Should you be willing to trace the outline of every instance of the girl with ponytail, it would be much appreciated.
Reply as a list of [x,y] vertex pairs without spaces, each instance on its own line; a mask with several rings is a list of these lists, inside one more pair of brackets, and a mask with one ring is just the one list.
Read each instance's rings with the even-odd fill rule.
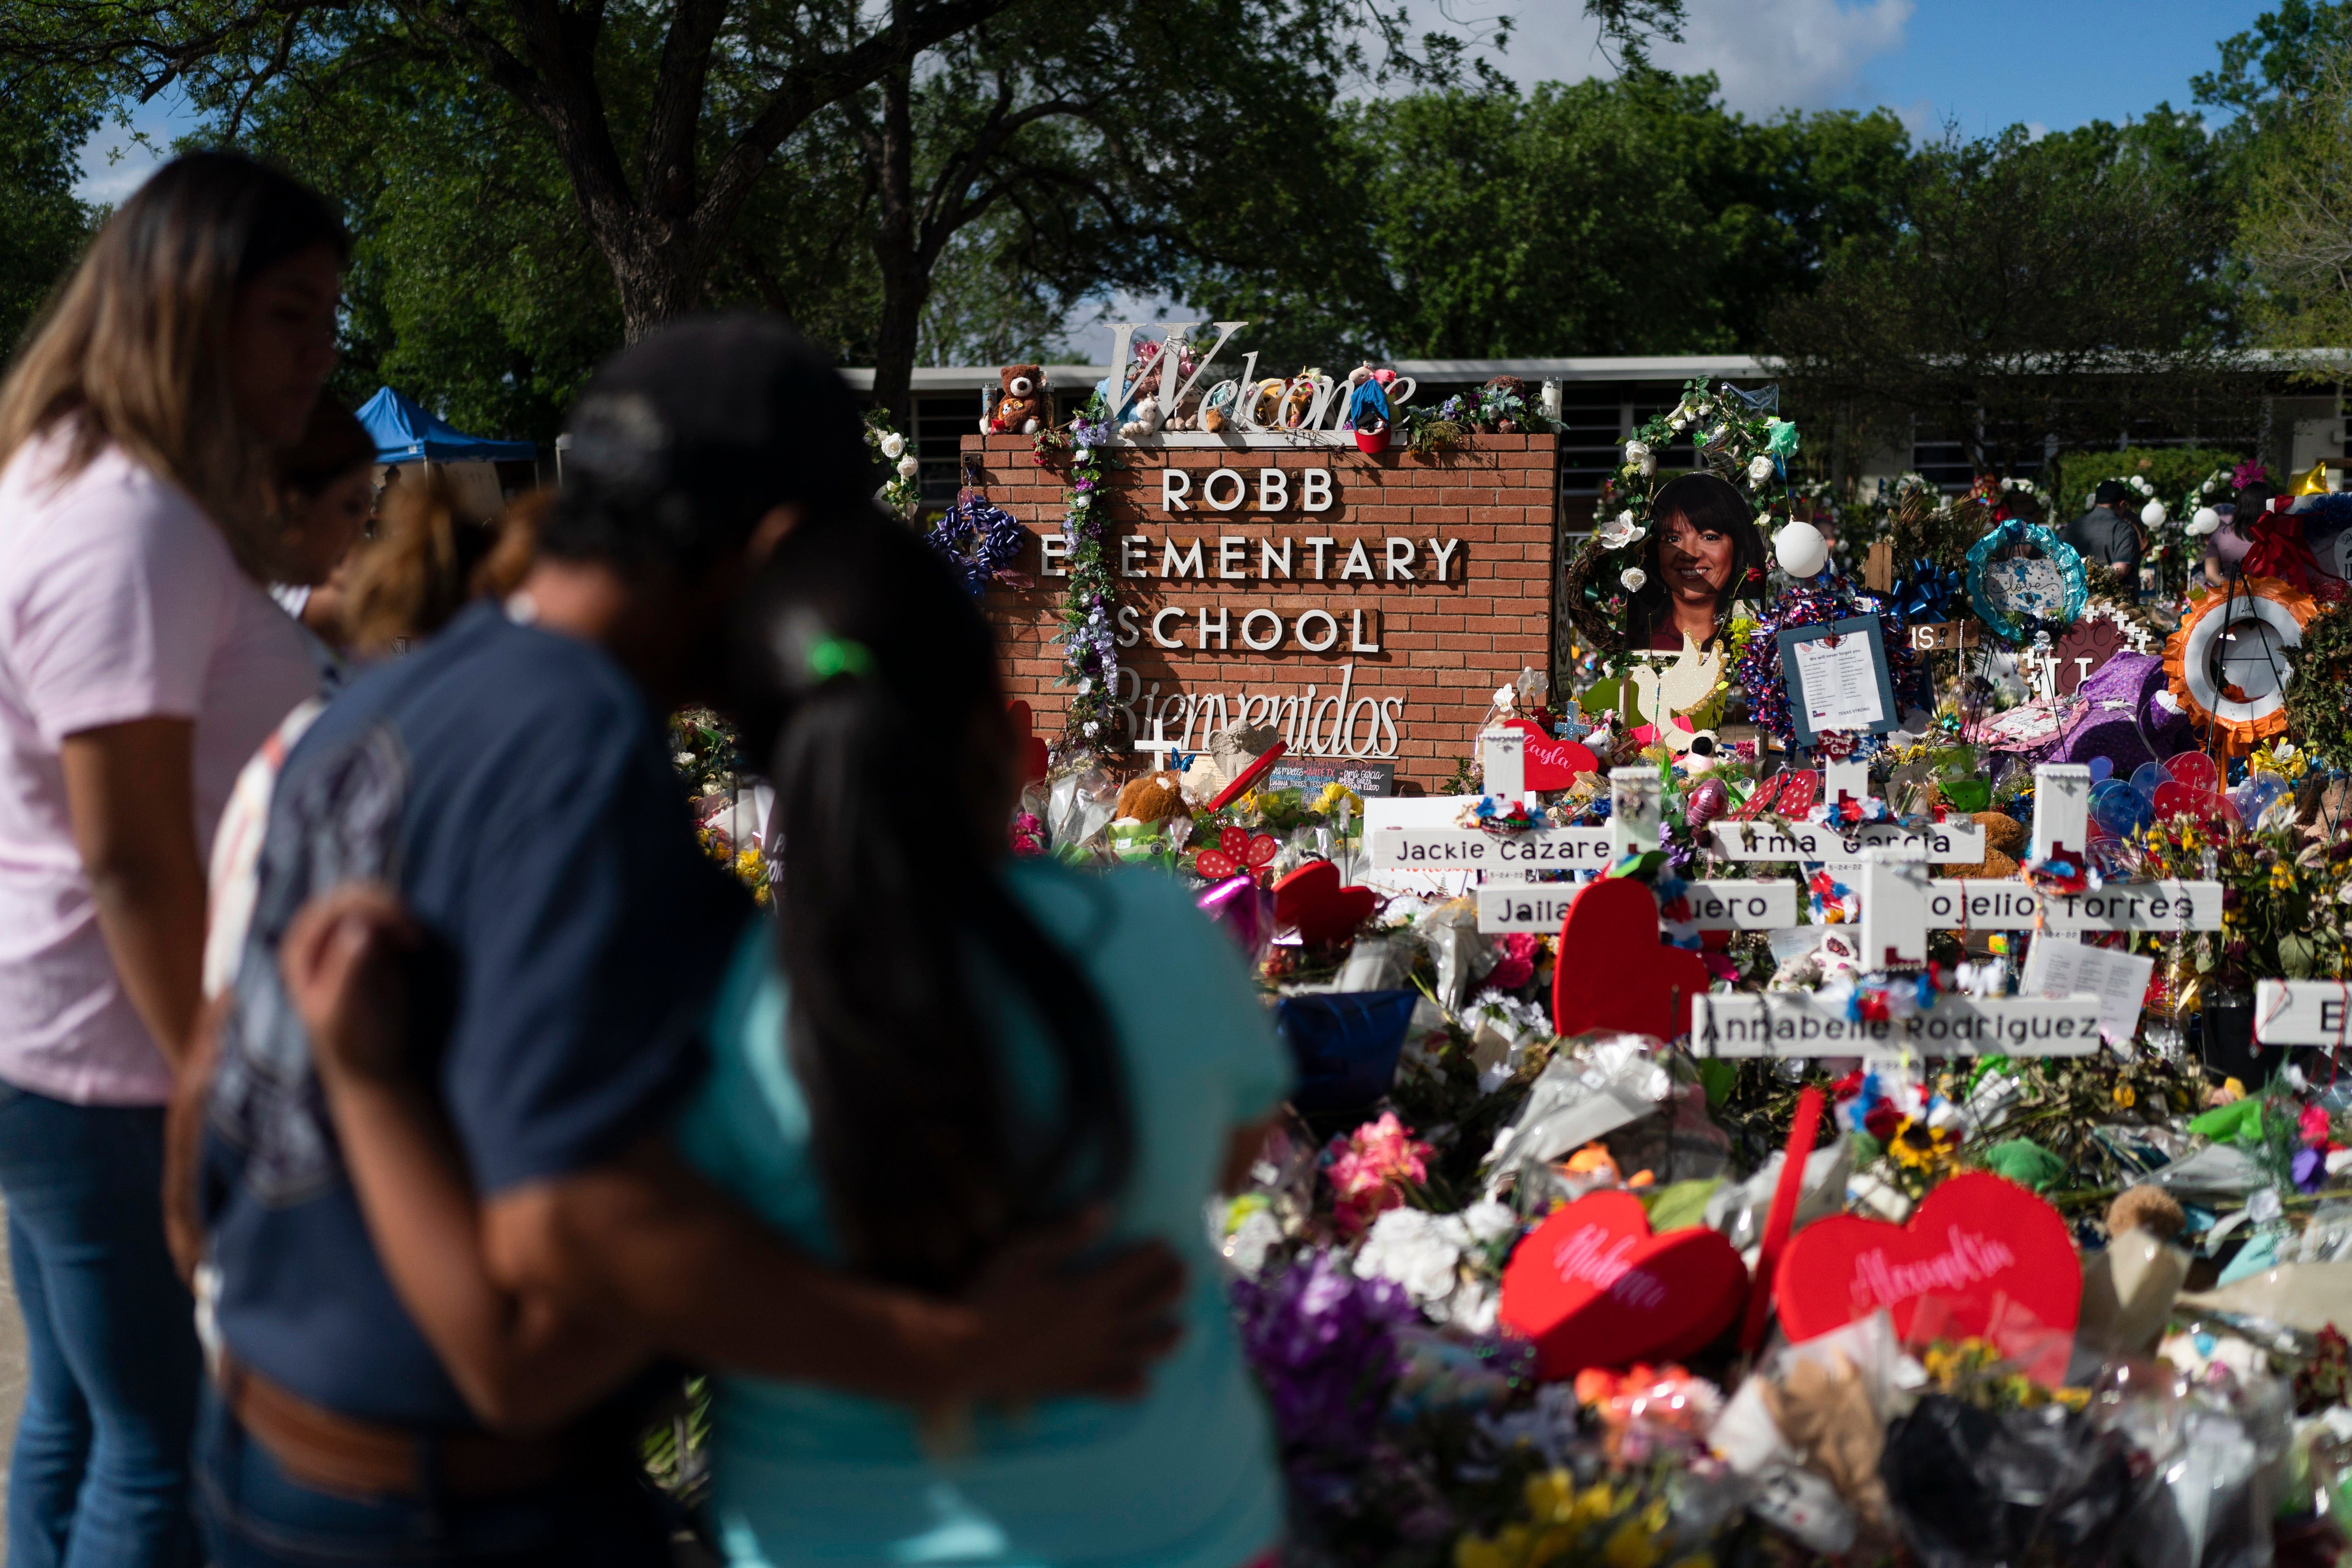
[[984,1531],[1003,1561],[1239,1568],[1275,1542],[1281,1500],[1266,1422],[1236,1347],[1200,1211],[1287,1088],[1287,1068],[1238,957],[1173,882],[1149,871],[1094,875],[1005,853],[1018,759],[991,629],[951,574],[906,529],[863,521],[797,531],[782,544],[751,596],[746,751],[774,759],[777,921],[747,943],[715,1009],[716,1071],[677,1130],[680,1151],[707,1175],[797,1239],[888,1281],[952,1294],[971,1289],[1019,1236],[1093,1208],[1113,1214],[1118,1237],[1164,1241],[1190,1264],[1181,1342],[1132,1405],[1070,1399],[1010,1416],[973,1413],[950,1458],[935,1418],[808,1386],[723,1378],[714,1409],[714,1510],[731,1556],[741,1563],[901,1563],[947,1529]]

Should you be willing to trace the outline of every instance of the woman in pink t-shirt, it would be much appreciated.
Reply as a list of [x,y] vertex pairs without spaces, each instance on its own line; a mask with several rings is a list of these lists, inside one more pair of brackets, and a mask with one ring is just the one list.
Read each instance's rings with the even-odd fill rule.
[[192,1308],[165,1246],[161,1202],[163,1112],[198,1011],[207,845],[240,766],[290,708],[316,692],[317,670],[294,624],[263,592],[282,532],[268,499],[274,454],[299,437],[331,367],[346,237],[331,207],[300,184],[235,154],[202,153],[175,160],[110,218],[0,384],[0,1171],[15,1283],[27,1329],[30,1373],[6,1500],[9,1562],[110,1565],[193,1564],[197,1554],[184,1492],[200,1371]]

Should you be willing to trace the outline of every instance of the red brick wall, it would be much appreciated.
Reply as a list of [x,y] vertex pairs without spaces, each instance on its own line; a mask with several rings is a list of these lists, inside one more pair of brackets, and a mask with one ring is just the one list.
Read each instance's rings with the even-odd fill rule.
[[[1549,668],[1556,559],[1556,437],[1474,437],[1470,450],[1425,458],[1393,451],[1369,458],[1350,448],[1119,448],[1108,479],[1111,563],[1120,565],[1122,536],[1140,536],[1146,576],[1119,578],[1120,602],[1137,641],[1118,650],[1139,729],[1148,736],[1152,710],[1166,716],[1170,738],[1181,736],[1186,710],[1171,699],[1194,697],[1202,710],[1191,736],[1195,746],[1216,720],[1208,695],[1222,692],[1228,719],[1250,698],[1251,718],[1300,735],[1307,686],[1314,686],[1314,739],[1292,749],[1328,755],[1343,679],[1353,727],[1339,745],[1395,763],[1399,784],[1438,789],[1465,756],[1495,689],[1526,668]],[[1067,578],[1040,576],[1035,590],[991,589],[984,605],[1006,645],[1013,689],[1036,710],[1040,733],[1058,736],[1066,702],[1059,645],[1048,645]],[[992,500],[1044,537],[1059,540],[1066,494],[1060,475],[1034,465],[1029,438],[971,436],[962,442]],[[1219,467],[1235,469],[1249,485],[1242,506],[1221,513],[1202,504],[1202,481]],[[1280,643],[1262,653],[1243,645],[1244,616],[1261,607],[1281,616]],[[1301,510],[1303,469],[1329,469],[1333,504],[1319,513]],[[1161,509],[1163,468],[1190,470],[1191,509],[1171,515]],[[1259,510],[1259,469],[1285,470],[1291,505],[1272,514]],[[1199,539],[1205,577],[1160,576],[1169,542],[1182,554]],[[1291,542],[1291,576],[1264,576],[1260,541]],[[1244,540],[1239,580],[1219,578],[1219,540]],[[1412,539],[1411,579],[1391,574],[1384,540]],[[1337,645],[1319,654],[1299,647],[1298,616],[1320,608],[1333,624],[1309,619],[1305,637],[1318,643],[1337,629]],[[1160,623],[1182,647],[1158,647],[1148,632],[1157,612],[1175,606],[1184,613]],[[1340,577],[1360,539],[1373,578]],[[1308,538],[1331,538],[1318,582]],[[1453,544],[1439,582],[1431,541]],[[1373,652],[1351,650],[1357,611]],[[1041,572],[1040,548],[1033,543],[1020,569]],[[1226,612],[1225,649],[1214,646],[1218,611]],[[1198,647],[1202,609],[1212,624],[1206,650]],[[1266,641],[1269,619],[1252,620],[1251,636]]]

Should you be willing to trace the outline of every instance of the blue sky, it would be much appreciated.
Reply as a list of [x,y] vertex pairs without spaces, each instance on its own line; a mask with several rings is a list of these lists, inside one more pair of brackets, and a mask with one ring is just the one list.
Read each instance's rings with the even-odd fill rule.
[[[1660,51],[1660,62],[1680,71],[1715,70],[1731,107],[1754,116],[1784,109],[1892,107],[1917,134],[1934,134],[1948,119],[1973,136],[2019,122],[2047,130],[2067,130],[2092,119],[2123,120],[2162,101],[2191,108],[2189,78],[2215,66],[2219,40],[2246,27],[2276,0],[1687,0],[1691,21],[1686,44]],[[1517,36],[1501,65],[1521,81],[1578,79],[1605,68],[1577,0],[1421,0],[1435,23],[1438,10],[1472,22],[1507,12],[1517,16]],[[84,148],[82,194],[89,199],[117,201],[142,180],[154,159],[110,124]],[[133,123],[162,144],[194,127],[175,98],[137,110]]]
[[[2277,0],[1686,0],[1691,21],[1685,45],[1659,51],[1659,62],[1679,71],[1715,70],[1732,107],[1755,116],[1793,109],[1890,107],[1917,132],[1932,132],[1948,119],[1971,135],[2017,123],[2063,131],[2094,119],[2121,120],[2168,100],[2178,109],[2192,107],[2188,79],[2216,65],[2218,41],[2246,27]],[[1486,0],[1451,5],[1456,16],[1513,10],[1518,33],[1504,63],[1522,81],[1583,77],[1598,68],[1591,28],[1575,0],[1504,6]]]

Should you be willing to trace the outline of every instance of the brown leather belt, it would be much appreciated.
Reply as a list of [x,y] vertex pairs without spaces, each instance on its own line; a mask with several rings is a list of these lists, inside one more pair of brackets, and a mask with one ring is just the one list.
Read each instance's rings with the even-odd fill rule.
[[215,1377],[227,1410],[294,1479],[320,1490],[357,1497],[483,1496],[518,1490],[551,1479],[565,1468],[568,1449],[559,1437],[512,1438],[482,1434],[434,1435],[354,1419],[311,1404],[231,1358],[224,1357]]

